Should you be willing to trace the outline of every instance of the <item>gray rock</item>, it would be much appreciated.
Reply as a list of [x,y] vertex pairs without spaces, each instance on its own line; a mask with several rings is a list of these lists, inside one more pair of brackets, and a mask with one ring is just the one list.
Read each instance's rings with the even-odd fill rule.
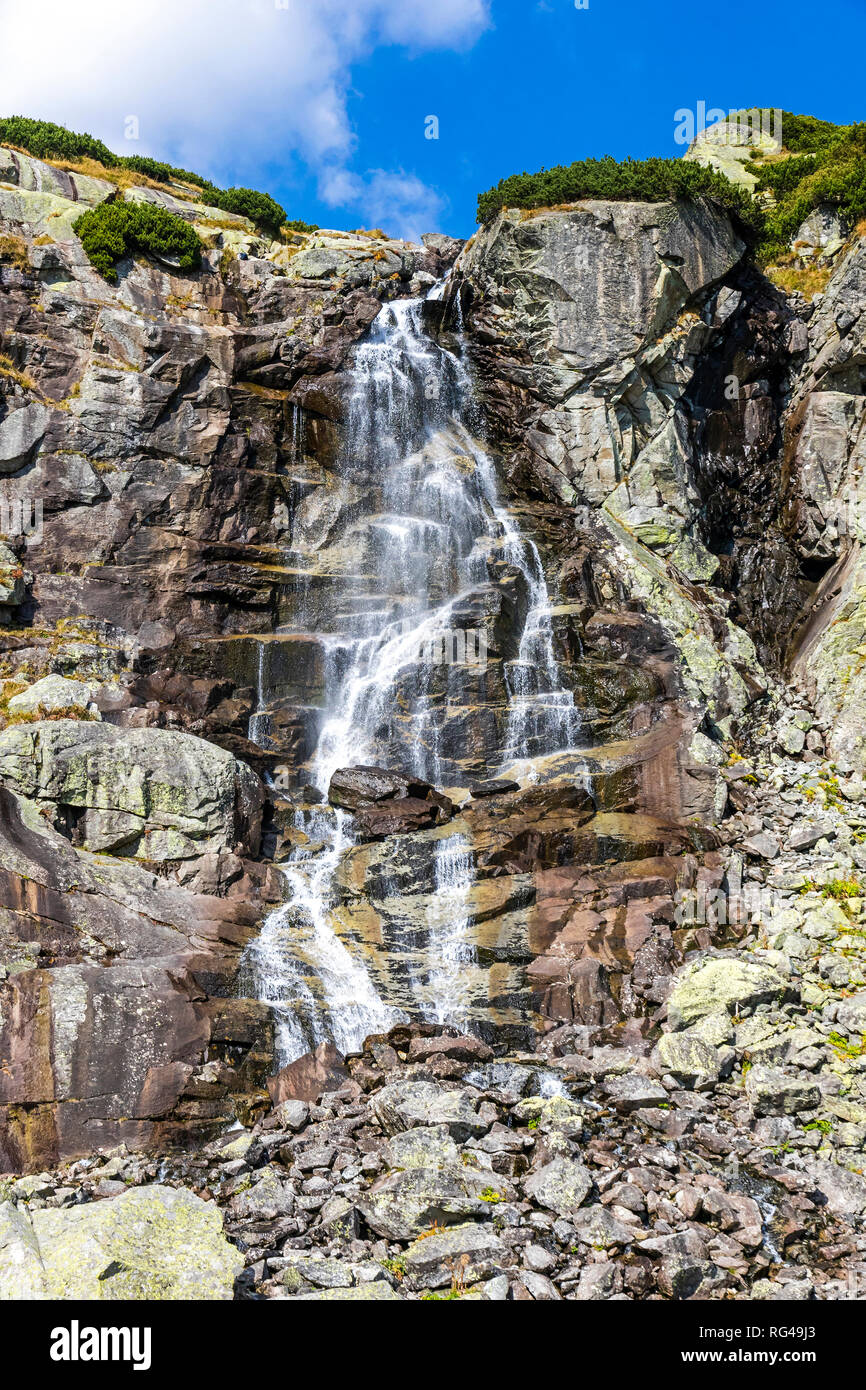
[[528,1270],[523,1270],[521,1277],[521,1281],[534,1301],[561,1301],[561,1296],[552,1281],[544,1275]]
[[838,1026],[847,1033],[856,1036],[866,1036],[866,990],[841,1001],[836,1008],[835,1016]]
[[0,779],[24,796],[84,812],[77,825],[85,848],[105,852],[120,851],[153,861],[184,859],[227,848],[257,852],[265,794],[257,775],[226,751],[190,734],[158,729],[122,729],[105,724],[62,719],[15,726],[0,734]]
[[687,1088],[699,1090],[711,1089],[720,1078],[722,1071],[720,1056],[716,1047],[698,1037],[685,1033],[668,1033],[663,1035],[653,1052],[653,1064],[660,1072],[673,1076],[679,1083]]
[[587,1266],[581,1271],[577,1285],[571,1296],[578,1301],[599,1301],[608,1299],[616,1288],[616,1271],[613,1263],[602,1263]]
[[44,437],[52,418],[52,410],[36,401],[8,413],[0,425],[0,474],[13,474],[26,465]]
[[60,1209],[41,1209],[6,1217],[6,1269],[15,1266],[14,1279],[0,1274],[2,1297],[39,1297],[51,1299],[152,1300],[231,1299],[234,1280],[244,1266],[243,1256],[223,1235],[221,1215],[215,1204],[202,1201],[186,1190],[155,1185],[132,1188],[113,1199]]
[[770,966],[732,953],[695,960],[678,971],[667,1002],[669,1023],[674,1030],[686,1028],[701,1018],[724,1007],[729,1013],[787,997],[792,989],[791,984]]
[[812,825],[808,825],[792,832],[788,839],[788,850],[799,852],[812,848],[822,839],[834,839],[837,831],[831,822],[825,821]]
[[752,857],[771,860],[777,857],[780,851],[780,843],[775,837],[764,832],[759,832],[743,841],[743,850]]
[[608,1079],[602,1083],[602,1089],[616,1108],[625,1113],[646,1107],[654,1106],[668,1101],[668,1094],[663,1086],[647,1077],[633,1073],[628,1075]]
[[403,1080],[386,1085],[375,1095],[371,1104],[371,1111],[385,1133],[390,1135],[419,1126],[444,1126],[452,1137],[460,1143],[471,1137],[479,1137],[488,1131],[489,1124],[479,1118],[473,1097],[465,1090],[448,1090],[431,1082]]
[[280,1180],[272,1168],[265,1168],[250,1187],[238,1193],[231,1198],[230,1209],[233,1219],[246,1221],[271,1220],[290,1213],[294,1206],[294,1196],[291,1188]]
[[78,708],[86,710],[94,697],[97,687],[87,682],[68,679],[59,675],[48,675],[11,698],[8,703],[10,713],[16,715],[36,712],[42,709],[48,712]]
[[554,1212],[560,1216],[570,1216],[582,1205],[592,1186],[592,1178],[587,1168],[576,1159],[560,1156],[531,1175],[524,1184],[524,1193],[539,1206]]
[[501,1240],[490,1226],[468,1223],[455,1226],[417,1241],[410,1246],[404,1255],[406,1284],[413,1289],[435,1289],[451,1285],[452,1279],[457,1278],[468,1284],[500,1275],[506,1251]]
[[460,1153],[446,1126],[440,1125],[427,1128],[417,1128],[393,1135],[382,1155],[390,1168],[397,1169],[456,1167],[460,1161]]
[[816,1190],[825,1200],[830,1210],[840,1216],[863,1216],[866,1212],[866,1178],[861,1174],[829,1161],[816,1159],[809,1162],[808,1173]]
[[321,1289],[311,1293],[302,1294],[296,1301],[404,1301],[399,1293],[386,1281],[376,1281],[357,1285],[350,1288],[339,1288]]
[[309,1105],[305,1102],[295,1099],[291,1099],[282,1102],[275,1106],[272,1114],[280,1129],[284,1127],[296,1132],[303,1128],[309,1117]]
[[758,1065],[751,1068],[746,1076],[746,1092],[754,1113],[763,1116],[795,1114],[801,1111],[814,1109],[821,1104],[821,1091],[812,1079],[797,1075],[791,1075],[776,1068]]
[[768,1279],[756,1279],[749,1290],[751,1299],[761,1301],[810,1301],[814,1296],[814,1285],[810,1279],[806,1278],[784,1283]]
[[372,1230],[389,1240],[411,1240],[435,1224],[449,1225],[472,1218],[481,1219],[491,1215],[492,1206],[481,1196],[491,1190],[502,1191],[503,1180],[489,1173],[481,1174],[461,1165],[451,1167],[413,1168],[392,1173],[381,1179],[357,1199],[357,1207]]
[[578,1238],[594,1247],[607,1249],[612,1246],[623,1246],[631,1244],[635,1238],[634,1228],[617,1219],[605,1206],[595,1204],[577,1211],[573,1219]]

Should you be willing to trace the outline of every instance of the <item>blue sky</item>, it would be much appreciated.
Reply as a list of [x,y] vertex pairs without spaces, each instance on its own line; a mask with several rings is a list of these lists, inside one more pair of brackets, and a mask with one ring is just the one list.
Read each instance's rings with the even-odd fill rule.
[[[442,230],[466,236],[474,221],[476,194],[508,174],[607,153],[617,157],[682,154],[674,139],[674,111],[706,100],[707,106],[773,105],[842,122],[866,118],[864,83],[839,81],[846,54],[866,53],[866,3],[862,0],[827,0],[819,5],[798,0],[726,0],[710,5],[671,3],[667,0],[589,0],[589,9],[577,11],[572,0],[493,0],[492,25],[467,51],[410,55],[403,49],[383,48],[355,71],[349,113],[358,138],[356,161],[403,167],[447,197]],[[424,140],[423,116],[438,113],[440,140]],[[326,214],[321,206],[311,202],[316,222]]]
[[[0,107],[89,130],[122,152],[148,153],[197,169],[221,182],[248,183],[271,191],[292,215],[332,226],[380,225],[404,236],[435,228],[466,237],[473,229],[476,195],[503,176],[592,155],[676,155],[674,111],[694,107],[779,106],[843,122],[866,117],[860,82],[841,78],[854,72],[866,47],[866,0],[824,0],[820,6],[800,0],[725,0],[710,6],[645,0],[590,0],[582,10],[571,0],[182,0],[143,0],[131,7],[108,0],[78,0],[70,27],[67,0],[37,0],[41,38],[39,64],[20,64],[24,35],[34,22],[33,0],[0,0],[0,25],[7,40],[0,55]],[[425,117],[438,118],[439,139],[425,139]],[[138,141],[124,139],[130,114],[138,122]]]

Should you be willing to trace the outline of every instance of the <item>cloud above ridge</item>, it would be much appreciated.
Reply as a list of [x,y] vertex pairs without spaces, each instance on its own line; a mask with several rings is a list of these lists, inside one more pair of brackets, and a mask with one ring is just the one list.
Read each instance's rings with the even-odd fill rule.
[[[230,182],[253,183],[256,171],[266,166],[290,176],[300,163],[318,173],[322,200],[406,235],[429,229],[443,206],[440,196],[410,172],[376,169],[362,175],[351,168],[356,146],[346,107],[354,67],[381,46],[398,45],[412,52],[469,47],[489,24],[488,0],[142,0],[125,6],[114,0],[80,0],[71,10],[67,0],[0,0],[0,114],[27,114],[93,133],[119,152],[151,154]],[[139,140],[126,141],[125,128],[128,117],[138,118]]]

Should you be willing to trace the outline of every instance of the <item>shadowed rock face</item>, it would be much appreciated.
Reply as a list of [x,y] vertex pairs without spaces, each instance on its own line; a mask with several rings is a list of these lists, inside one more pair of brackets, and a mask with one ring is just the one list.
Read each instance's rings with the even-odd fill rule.
[[48,825],[32,803],[0,788],[0,978],[3,982],[0,1030],[0,1168],[34,1168],[47,1159],[124,1141],[136,1146],[181,1141],[188,1134],[222,1128],[244,1105],[261,1103],[260,1085],[271,1066],[270,1022],[264,1005],[231,996],[240,947],[255,931],[263,899],[280,888],[247,877],[247,893],[238,898],[195,895],[133,863],[75,849]]

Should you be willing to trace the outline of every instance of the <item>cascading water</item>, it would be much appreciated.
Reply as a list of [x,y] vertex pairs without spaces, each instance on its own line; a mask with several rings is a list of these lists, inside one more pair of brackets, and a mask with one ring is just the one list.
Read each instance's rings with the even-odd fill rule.
[[[328,553],[333,572],[343,583],[331,630],[325,634],[325,712],[306,779],[324,795],[336,768],[366,763],[400,769],[441,784],[466,785],[461,743],[472,739],[472,711],[452,732],[448,723],[455,703],[466,711],[470,684],[487,674],[424,659],[437,636],[484,623],[484,597],[506,580],[521,598],[523,617],[518,647],[501,665],[504,716],[499,763],[522,766],[531,780],[531,758],[574,746],[581,723],[571,693],[562,687],[555,657],[549,599],[540,557],[499,501],[493,463],[472,432],[472,386],[460,357],[437,345],[423,330],[423,300],[401,300],[382,308],[367,341],[356,349],[337,493],[330,513],[345,517]],[[281,1065],[328,1037],[344,1052],[408,1014],[469,1027],[471,942],[469,898],[474,879],[473,847],[461,833],[439,834],[432,851],[432,881],[423,923],[422,964],[410,970],[412,997],[403,1009],[384,996],[356,943],[344,940],[335,928],[336,874],[351,843],[351,817],[323,807],[298,813],[299,847],[286,869],[288,901],[270,916],[247,956],[255,992],[275,1009]],[[267,693],[260,668],[257,710],[250,722],[251,739],[267,728]],[[292,631],[313,625],[302,610]],[[303,554],[292,538],[292,563]]]

